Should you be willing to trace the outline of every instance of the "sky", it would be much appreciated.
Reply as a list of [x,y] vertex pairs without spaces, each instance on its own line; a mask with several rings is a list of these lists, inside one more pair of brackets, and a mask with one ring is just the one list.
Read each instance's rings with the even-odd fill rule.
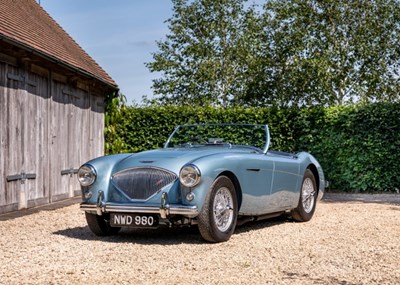
[[152,99],[153,95],[151,88],[152,80],[161,75],[149,71],[144,63],[152,61],[152,53],[158,50],[156,41],[163,40],[168,33],[168,27],[165,21],[172,16],[172,4],[170,0],[120,0],[116,1],[104,0],[36,0],[44,9],[115,81],[118,85],[122,94],[126,96],[128,105],[134,101],[140,104],[143,94]]

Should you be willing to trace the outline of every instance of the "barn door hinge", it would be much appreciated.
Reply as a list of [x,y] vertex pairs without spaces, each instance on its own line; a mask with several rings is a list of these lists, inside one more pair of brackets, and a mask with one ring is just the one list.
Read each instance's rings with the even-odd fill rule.
[[36,174],[34,173],[27,173],[21,172],[21,174],[11,175],[7,176],[6,178],[7,182],[15,181],[20,180],[21,184],[24,184],[26,179],[36,179]]
[[66,169],[61,171],[61,175],[70,175],[70,177],[74,176],[72,175],[78,173],[78,170],[80,169],[69,168],[71,169]]

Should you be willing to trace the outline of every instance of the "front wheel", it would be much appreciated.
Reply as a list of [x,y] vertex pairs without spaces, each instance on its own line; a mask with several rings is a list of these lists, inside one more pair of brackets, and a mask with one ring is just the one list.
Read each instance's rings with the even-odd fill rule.
[[100,236],[107,236],[117,234],[120,230],[122,228],[116,227],[111,227],[108,220],[105,215],[100,216],[96,214],[85,212],[87,223],[90,229],[95,235]]
[[220,176],[213,183],[208,192],[202,209],[198,217],[198,225],[201,236],[206,240],[210,242],[221,242],[229,240],[235,229],[238,209],[237,200],[235,188],[231,180],[225,176]]
[[304,175],[300,195],[299,202],[297,208],[292,211],[292,216],[295,221],[304,222],[309,221],[312,217],[315,211],[317,194],[316,180],[311,170],[307,169]]

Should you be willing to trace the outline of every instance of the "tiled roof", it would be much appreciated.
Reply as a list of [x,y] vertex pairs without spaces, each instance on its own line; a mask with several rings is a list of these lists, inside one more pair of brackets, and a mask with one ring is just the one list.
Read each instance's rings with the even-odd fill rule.
[[118,87],[115,82],[58,24],[35,0],[0,0],[0,40],[4,38],[23,46],[34,50],[43,56],[50,58],[67,66],[99,80],[114,88]]

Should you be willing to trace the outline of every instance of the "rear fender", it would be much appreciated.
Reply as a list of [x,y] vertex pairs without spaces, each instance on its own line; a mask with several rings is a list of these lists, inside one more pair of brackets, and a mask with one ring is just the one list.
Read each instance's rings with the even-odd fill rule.
[[[322,167],[321,166],[315,157],[310,154],[305,152],[302,152],[298,154],[298,156],[301,161],[300,166],[300,173],[305,173],[306,169],[310,169],[313,173],[316,180],[318,191],[318,200],[322,199],[323,195],[325,191],[325,185],[327,185]],[[300,184],[299,194],[301,189],[301,185]]]

